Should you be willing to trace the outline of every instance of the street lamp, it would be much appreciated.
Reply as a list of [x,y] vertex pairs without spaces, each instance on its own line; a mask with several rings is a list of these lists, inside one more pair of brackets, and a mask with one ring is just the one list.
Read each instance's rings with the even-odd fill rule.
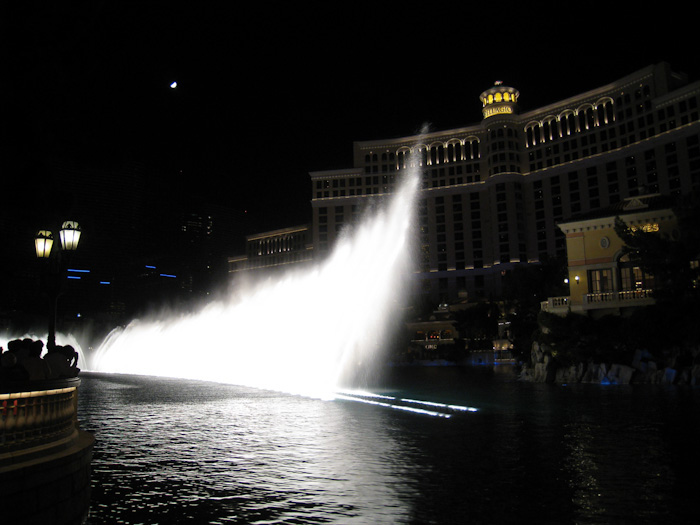
[[64,251],[74,251],[77,249],[81,234],[81,230],[79,224],[74,221],[67,221],[63,223],[60,233],[61,246]]
[[37,234],[35,238],[35,248],[37,257],[42,259],[45,258],[49,258],[53,244],[53,235],[51,231],[44,230],[40,230]]
[[[63,251],[72,252],[76,250],[80,241],[81,231],[79,224],[74,221],[64,221],[59,233],[60,243],[60,250],[57,251],[54,263],[50,268],[50,274],[51,282],[49,283],[50,293],[50,307],[48,339],[47,344],[47,349],[52,350],[55,346],[56,320],[57,301],[60,294],[60,275],[61,255]],[[49,259],[51,255],[54,240],[52,231],[47,230],[39,230],[35,237],[35,250],[38,259]]]
[[[79,224],[74,221],[65,221],[59,233],[61,248],[64,251],[76,251],[80,240],[81,232]],[[35,237],[35,247],[37,258],[49,258],[50,256],[54,241],[52,232],[48,230],[40,230]]]

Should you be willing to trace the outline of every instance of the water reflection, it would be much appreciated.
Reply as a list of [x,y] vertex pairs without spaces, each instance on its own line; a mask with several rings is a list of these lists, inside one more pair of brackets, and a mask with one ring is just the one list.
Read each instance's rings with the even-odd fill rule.
[[146,377],[85,375],[80,391],[81,426],[96,434],[91,525],[118,523],[408,523],[693,523],[698,452],[700,390],[676,391],[652,388],[559,387],[487,380],[457,369],[405,371],[376,390],[387,396],[417,398],[480,408],[448,419],[421,415],[348,401],[323,401],[230,385]]
[[[660,422],[665,416],[658,412],[658,405],[637,405],[634,397],[621,395],[613,389],[589,390],[596,398],[596,403],[582,405],[581,400],[572,406],[571,420],[565,427],[564,439],[567,447],[567,460],[565,465],[568,476],[567,482],[572,488],[572,501],[580,513],[594,522],[609,522],[611,518],[615,521],[653,522],[666,512],[668,494],[672,493],[675,478]],[[637,490],[629,490],[632,485]]]
[[332,521],[346,523],[360,516],[373,516],[376,523],[408,522],[417,486],[409,477],[415,469],[410,458],[421,455],[391,433],[382,412],[360,410],[340,404],[225,385],[192,384],[160,379],[127,377],[84,382],[80,409],[91,417],[83,424],[99,438],[93,463],[95,488],[92,523],[109,523],[118,519],[123,522],[172,523],[174,518],[246,522],[283,519],[308,523]]

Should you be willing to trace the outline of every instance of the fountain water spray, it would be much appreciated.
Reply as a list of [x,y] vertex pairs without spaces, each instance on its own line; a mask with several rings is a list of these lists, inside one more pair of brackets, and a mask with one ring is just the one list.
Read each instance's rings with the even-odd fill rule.
[[391,316],[399,312],[405,293],[405,282],[412,265],[408,245],[418,182],[417,170],[410,170],[398,190],[386,204],[364,218],[354,231],[341,237],[329,258],[321,264],[305,271],[292,272],[247,292],[243,297],[215,302],[195,313],[151,321],[134,321],[125,328],[111,334],[93,357],[91,369],[99,372],[136,374],[195,379],[242,385],[326,399],[332,398],[346,379],[348,372],[372,360],[383,348]]

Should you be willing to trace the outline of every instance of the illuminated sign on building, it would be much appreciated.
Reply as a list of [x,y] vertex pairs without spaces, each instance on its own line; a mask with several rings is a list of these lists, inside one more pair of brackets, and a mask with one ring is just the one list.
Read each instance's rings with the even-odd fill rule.
[[640,226],[630,226],[630,230],[633,232],[640,230],[646,233],[657,232],[658,232],[660,228],[658,223],[650,223]]
[[495,115],[502,114],[513,114],[513,106],[503,106],[495,106],[484,108],[483,111],[484,119]]

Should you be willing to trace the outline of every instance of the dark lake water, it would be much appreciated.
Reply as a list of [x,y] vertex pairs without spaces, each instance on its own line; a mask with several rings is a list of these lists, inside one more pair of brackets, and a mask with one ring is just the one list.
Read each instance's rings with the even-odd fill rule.
[[95,434],[90,524],[244,523],[249,524],[374,524],[551,523],[555,524],[666,523],[699,523],[700,389],[691,387],[562,385],[520,383],[511,378],[472,369],[437,367],[394,369],[378,380],[372,389],[382,394],[477,407],[477,412],[456,413],[448,419],[349,401],[323,401],[230,385],[149,377],[82,374],[79,405],[81,428]]

